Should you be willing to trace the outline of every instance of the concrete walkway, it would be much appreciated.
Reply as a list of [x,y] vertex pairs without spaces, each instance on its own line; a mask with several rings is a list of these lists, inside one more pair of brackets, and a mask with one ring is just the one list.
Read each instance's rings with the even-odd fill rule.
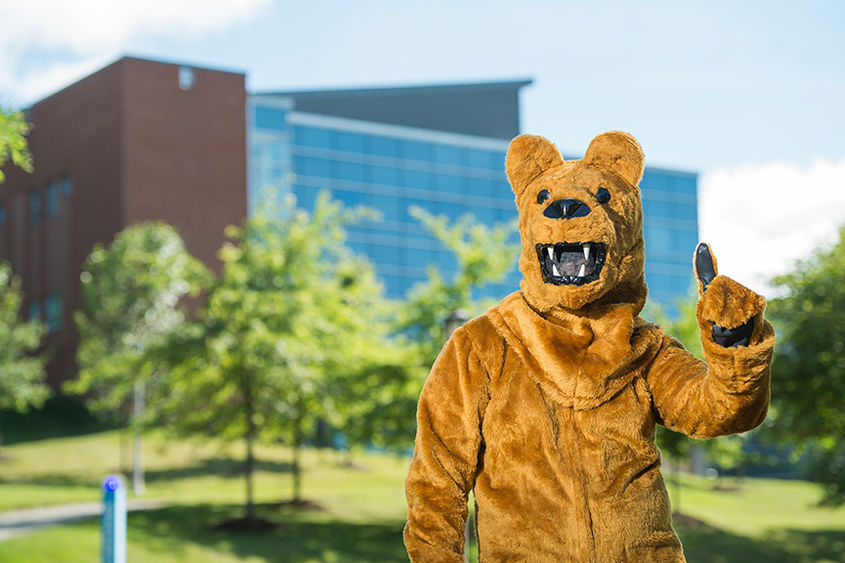
[[[99,517],[102,512],[102,502],[86,502],[42,507],[4,512],[0,512],[0,542],[4,541],[43,529],[47,527],[70,522],[88,517]],[[127,511],[147,510],[161,508],[165,503],[153,500],[130,500],[127,504]]]

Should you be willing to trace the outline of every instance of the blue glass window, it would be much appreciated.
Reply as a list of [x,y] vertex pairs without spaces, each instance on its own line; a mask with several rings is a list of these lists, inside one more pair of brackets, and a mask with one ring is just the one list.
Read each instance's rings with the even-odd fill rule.
[[294,143],[297,145],[317,148],[328,149],[332,148],[332,142],[333,132],[329,130],[311,127],[301,126],[294,127]]
[[50,332],[56,332],[62,328],[62,300],[61,295],[57,292],[51,292],[46,295],[45,302],[45,308],[46,324]]
[[255,106],[254,117],[255,127],[259,129],[284,130],[286,125],[285,111],[277,109]]
[[429,161],[431,158],[431,145],[427,143],[406,140],[403,142],[402,153],[403,158],[424,161]]
[[386,294],[391,297],[399,297],[403,295],[409,287],[411,282],[409,279],[402,276],[388,275],[382,276],[385,283]]
[[399,170],[391,167],[377,166],[370,166],[371,180],[373,183],[394,186],[399,186]]
[[335,190],[333,193],[334,198],[338,200],[348,207],[365,206],[370,206],[370,198],[369,194],[355,191],[339,190]]
[[292,190],[297,199],[297,207],[310,211],[314,209],[318,193],[319,195],[319,190],[308,186],[293,185]]
[[309,157],[294,157],[295,172],[302,175],[329,178],[333,177],[333,161],[325,159]]
[[58,212],[58,187],[56,183],[51,181],[47,186],[46,191],[46,217],[54,217]]
[[335,163],[336,171],[336,178],[344,180],[363,182],[366,180],[366,169],[365,165],[359,163],[351,162],[338,161]]
[[378,264],[389,265],[403,265],[402,249],[392,245],[376,244],[368,245],[369,252],[368,253],[374,262]]
[[6,224],[7,217],[6,210],[6,206],[2,204],[0,204],[0,226],[2,226]]
[[31,225],[36,225],[40,223],[41,217],[41,196],[40,192],[36,187],[29,190],[29,219]]
[[425,268],[430,264],[434,262],[434,257],[432,251],[429,249],[411,248],[407,248],[404,250],[405,254],[406,265],[408,266],[420,268]]
[[29,299],[27,310],[28,310],[28,320],[41,320],[42,317],[41,312],[41,304],[40,300],[36,298]]
[[422,189],[428,189],[429,187],[430,173],[416,170],[405,170],[404,177],[404,184],[406,187]]
[[477,220],[485,225],[490,226],[497,222],[498,214],[497,209],[479,205],[472,208],[470,212],[474,215]]
[[403,203],[402,199],[396,196],[384,195],[374,195],[372,199],[372,206],[383,214],[383,219],[389,221],[398,221],[401,219],[402,215],[401,207]]
[[62,178],[61,183],[61,195],[64,197],[69,197],[71,194],[73,189],[72,182],[70,177],[66,175]]
[[467,195],[482,196],[488,197],[494,195],[495,193],[492,189],[491,182],[487,180],[476,178],[467,178],[465,184]]
[[466,153],[466,164],[471,167],[494,170],[504,170],[504,155],[499,153],[485,150],[475,149],[468,149]]
[[645,229],[646,249],[648,251],[667,251],[672,250],[672,243],[673,233],[671,230],[659,227],[648,227]]
[[362,134],[346,132],[337,132],[335,135],[335,147],[337,150],[350,152],[365,153],[367,145],[367,136]]
[[438,145],[434,145],[434,155],[433,160],[438,163],[459,166],[463,164],[464,156],[464,149],[454,146],[436,144]]
[[444,174],[432,174],[432,182],[433,188],[440,192],[458,194],[462,193],[464,179],[459,176]]
[[399,141],[397,139],[385,137],[372,137],[370,140],[370,151],[375,155],[389,157],[399,157],[400,155]]
[[421,208],[431,214],[436,214],[434,203],[428,200],[413,198],[405,198],[404,203],[403,216],[403,220],[411,222],[417,222],[417,219],[410,215],[409,210],[411,206],[416,206]]

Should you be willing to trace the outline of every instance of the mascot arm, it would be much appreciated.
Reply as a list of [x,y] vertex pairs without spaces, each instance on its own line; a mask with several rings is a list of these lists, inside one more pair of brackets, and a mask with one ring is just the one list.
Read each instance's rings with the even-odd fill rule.
[[414,453],[406,483],[406,495],[408,503],[408,520],[404,533],[406,547],[412,561],[463,561],[464,533],[467,516],[467,498],[474,485],[481,442],[481,426],[483,413],[489,396],[489,380],[487,372],[474,352],[464,329],[458,329],[452,336],[438,357],[421,393],[417,414],[417,431]]
[[655,407],[662,423],[668,428],[699,439],[747,431],[757,426],[765,419],[769,400],[770,365],[774,343],[774,329],[763,317],[765,299],[730,278],[717,275],[715,261],[707,245],[701,243],[696,252],[695,265],[698,278],[700,299],[697,308],[697,316],[706,363],[702,362],[684,349],[682,344],[665,335],[663,344],[647,374],[647,381],[652,391]]

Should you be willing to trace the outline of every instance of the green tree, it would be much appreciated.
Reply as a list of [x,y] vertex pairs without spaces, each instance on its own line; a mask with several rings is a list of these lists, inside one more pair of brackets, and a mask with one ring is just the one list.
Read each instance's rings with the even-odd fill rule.
[[77,359],[79,364],[78,378],[65,384],[66,391],[85,395],[88,406],[96,413],[125,420],[131,419],[135,444],[133,458],[133,483],[136,494],[144,491],[141,441],[145,394],[161,395],[164,375],[155,353],[161,342],[180,329],[185,321],[185,296],[197,296],[211,277],[204,266],[188,253],[182,240],[174,228],[163,223],[151,222],[131,226],[120,232],[109,246],[96,245],[84,263],[81,279],[83,310],[75,312],[75,321],[80,337]]
[[[21,321],[19,315],[23,298],[19,279],[11,275],[11,267],[3,262],[0,266],[0,408],[24,413],[30,406],[40,407],[49,395],[49,389],[44,382],[44,355],[35,354],[46,331],[42,322],[38,320]],[[0,445],[2,445],[2,427],[0,427]]]
[[839,228],[839,239],[831,248],[817,249],[809,259],[795,263],[790,273],[774,278],[772,284],[783,296],[769,301],[768,311],[779,333],[773,364],[773,409],[776,416],[773,429],[782,440],[794,443],[796,455],[809,454],[808,477],[824,486],[823,504],[835,505],[845,503],[845,419],[841,402],[845,394],[845,324],[843,318],[845,301],[845,224]]
[[374,365],[389,383],[381,388],[379,408],[355,419],[357,424],[367,428],[360,436],[375,436],[378,444],[406,449],[412,443],[415,432],[415,412],[421,387],[447,337],[445,321],[454,311],[465,310],[471,315],[481,314],[486,308],[494,304],[494,300],[478,298],[477,291],[489,283],[501,280],[515,265],[521,247],[515,241],[516,223],[488,226],[479,222],[471,215],[466,215],[451,223],[446,217],[433,215],[418,207],[411,207],[411,214],[418,220],[454,255],[457,266],[457,272],[448,280],[434,265],[428,267],[428,279],[412,288],[404,302],[397,307],[394,324],[396,336],[394,343],[403,350],[393,355],[394,361]]
[[174,341],[171,358],[178,358],[168,396],[168,417],[179,431],[242,439],[245,446],[246,521],[255,520],[253,475],[256,465],[254,447],[257,441],[283,439],[293,447],[293,503],[301,502],[301,446],[320,420],[347,418],[355,409],[342,404],[352,400],[344,380],[349,373],[364,373],[363,367],[374,355],[380,338],[386,331],[378,321],[378,303],[382,296],[368,263],[354,256],[345,246],[345,225],[360,219],[364,211],[345,209],[322,193],[312,214],[293,207],[291,200],[280,205],[268,199],[242,228],[228,227],[228,241],[219,252],[224,266],[190,332]]
[[494,302],[487,299],[478,299],[474,293],[488,283],[499,281],[515,266],[520,249],[519,242],[512,242],[515,231],[515,223],[489,226],[479,222],[471,215],[465,215],[452,224],[445,216],[435,216],[418,207],[411,207],[411,214],[423,224],[455,257],[457,264],[457,271],[449,281],[433,266],[428,268],[428,280],[412,289],[399,318],[399,331],[404,333],[417,349],[420,364],[428,370],[436,358],[446,338],[445,321],[452,312],[463,308],[474,315],[481,313]]
[[29,151],[26,137],[30,130],[30,126],[26,121],[22,112],[11,111],[0,107],[0,183],[4,182],[5,178],[2,168],[9,161],[27,172],[32,172],[32,157]]
[[[680,499],[679,464],[690,460],[696,451],[708,461],[723,470],[729,470],[744,466],[744,455],[745,434],[725,436],[703,440],[697,440],[658,425],[655,440],[661,451],[675,461],[672,479],[675,494],[674,509],[680,512]],[[695,290],[691,289],[687,298],[678,300],[676,314],[670,317],[655,302],[649,302],[644,310],[643,315],[661,325],[666,333],[678,340],[687,350],[700,359],[704,360],[700,330],[696,314],[698,296]]]

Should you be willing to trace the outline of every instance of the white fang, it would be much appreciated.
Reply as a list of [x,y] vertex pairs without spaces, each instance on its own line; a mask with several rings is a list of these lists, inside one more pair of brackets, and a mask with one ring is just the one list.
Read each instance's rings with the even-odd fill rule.
[[585,244],[584,246],[583,244],[583,251],[585,259],[589,260],[590,249],[590,245],[589,244]]
[[546,248],[550,259],[553,261],[554,259],[554,254],[553,247],[550,246]]
[[578,277],[584,277],[585,273],[585,264],[582,264],[578,274]]
[[556,264],[553,264],[553,274],[554,276],[561,277],[561,274]]

